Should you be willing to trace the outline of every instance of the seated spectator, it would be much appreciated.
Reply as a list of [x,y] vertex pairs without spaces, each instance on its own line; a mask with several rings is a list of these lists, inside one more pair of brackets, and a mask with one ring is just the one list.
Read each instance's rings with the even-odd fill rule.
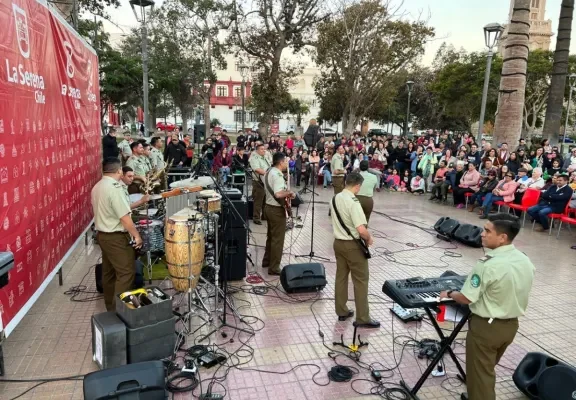
[[[514,200],[514,204],[522,204],[522,200],[527,189],[530,188],[539,190],[543,188],[545,184],[545,182],[541,175],[542,175],[542,168],[537,167],[532,170],[532,177],[529,178],[522,183],[520,183],[516,191]],[[523,213],[519,210],[514,210],[515,215],[519,217]]]
[[411,191],[411,171],[407,169],[406,169],[400,183],[401,189],[402,192]]
[[571,149],[571,153],[564,161],[564,163],[562,168],[566,171],[570,173],[576,171],[576,147]]
[[519,167],[518,173],[515,179],[515,180],[519,185],[525,183],[531,178],[527,175],[528,171],[526,168],[521,167],[520,169]]
[[494,166],[493,165],[491,160],[486,158],[483,162],[483,166],[479,171],[482,178],[484,180],[488,177],[488,173],[493,170],[496,174],[498,170],[499,169]]
[[368,172],[369,172],[377,176],[379,182],[379,186],[378,186],[380,189],[382,182],[382,177],[385,167],[384,163],[383,163],[379,157],[375,156],[370,157],[369,155],[369,167]]
[[425,190],[425,181],[420,174],[418,174],[413,178],[412,179],[410,184],[411,188],[411,192],[415,195],[420,195],[424,194]]
[[478,191],[471,196],[468,203],[468,211],[473,212],[476,207],[476,204],[481,205],[486,195],[494,190],[498,184],[497,175],[495,170],[489,170],[486,178],[481,184]]
[[567,205],[572,198],[574,192],[568,184],[568,176],[565,174],[561,174],[556,177],[556,184],[547,189],[541,196],[539,204],[528,209],[528,214],[540,225],[533,228],[537,231],[545,231],[549,229],[548,213],[563,213]]
[[500,157],[499,158],[495,149],[492,148],[488,150],[485,156],[482,161],[484,162],[489,161],[493,167],[498,168],[505,164],[503,160]]
[[458,165],[456,169],[454,169],[454,164],[448,164],[447,170],[444,176],[444,179],[440,188],[440,198],[437,200],[441,200],[443,204],[447,204],[447,195],[450,188],[456,187],[457,183],[462,175],[463,166],[462,164]]
[[560,162],[558,159],[554,159],[552,162],[552,166],[546,170],[546,172],[544,175],[544,179],[548,179],[546,178],[549,177],[561,172],[562,172],[561,165],[560,167]]
[[321,162],[319,173],[323,175],[323,187],[327,189],[327,185],[331,185],[332,183],[331,170],[331,165],[330,161],[331,159],[331,155],[329,152],[325,152],[324,156]]
[[386,181],[386,184],[389,189],[393,191],[399,191],[401,187],[400,186],[401,181],[400,177],[396,168],[394,168],[391,175],[389,175]]
[[465,203],[465,193],[474,193],[479,190],[480,173],[476,169],[476,165],[472,162],[468,162],[468,170],[463,174],[459,185],[453,189],[454,203],[457,208],[463,208]]
[[434,176],[434,182],[430,189],[432,194],[429,200],[441,199],[441,188],[445,181],[447,172],[446,163],[443,159],[439,163],[439,167]]
[[517,189],[518,183],[514,181],[514,175],[512,172],[508,172],[505,176],[505,178],[498,183],[496,188],[491,192],[487,193],[482,204],[481,210],[482,208],[483,212],[480,218],[483,219],[487,219],[488,215],[491,210],[493,203],[497,201],[512,202],[514,199],[514,195]]

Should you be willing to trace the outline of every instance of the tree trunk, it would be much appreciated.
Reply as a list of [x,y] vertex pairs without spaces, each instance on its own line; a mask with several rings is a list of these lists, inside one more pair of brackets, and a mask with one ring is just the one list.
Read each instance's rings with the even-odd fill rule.
[[501,74],[499,104],[494,129],[494,145],[505,142],[513,144],[518,142],[522,133],[523,117],[525,94],[527,63],[529,48],[529,28],[530,0],[515,0],[509,29],[509,33],[504,52],[502,73]]
[[547,107],[543,132],[543,139],[550,139],[551,142],[557,143],[562,122],[565,89],[571,38],[571,27],[573,18],[574,0],[562,0],[558,29],[558,35],[554,57],[553,70],[551,80],[550,93],[548,98]]

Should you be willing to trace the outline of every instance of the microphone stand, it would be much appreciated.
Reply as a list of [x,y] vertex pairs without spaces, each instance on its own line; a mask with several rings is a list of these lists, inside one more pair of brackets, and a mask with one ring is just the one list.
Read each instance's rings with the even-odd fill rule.
[[306,186],[297,193],[301,194],[312,193],[312,196],[319,196],[317,195],[319,194],[314,191],[314,182],[312,182],[313,188],[311,191],[309,188],[309,182],[311,178],[312,180],[317,177],[316,176],[314,172],[314,166],[318,163],[306,163],[310,165],[311,170],[309,174],[308,180],[305,185]]
[[[323,257],[315,255],[314,250],[314,230],[315,208],[315,195],[317,195],[315,191],[315,184],[317,178],[314,173],[314,168],[312,168],[312,175],[314,175],[312,178],[312,213],[311,231],[310,238],[310,251],[308,254],[296,255],[295,258],[306,257],[311,261],[313,258],[322,261],[329,262],[330,259]],[[312,149],[316,148],[316,142],[319,137],[315,134],[312,142],[312,146],[307,146]],[[317,163],[311,163],[312,166]],[[306,190],[306,187],[303,189]]]

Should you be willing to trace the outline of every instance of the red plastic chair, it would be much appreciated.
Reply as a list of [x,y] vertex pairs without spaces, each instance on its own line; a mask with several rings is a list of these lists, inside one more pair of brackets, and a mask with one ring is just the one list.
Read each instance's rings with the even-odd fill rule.
[[[554,222],[554,220],[558,219],[559,220],[564,216],[569,216],[569,210],[570,210],[569,206],[569,202],[568,202],[563,213],[550,213],[546,216],[551,220],[550,222],[549,235],[551,235]],[[534,229],[535,224],[535,220],[532,225],[532,229]]]
[[464,194],[465,200],[465,207],[468,208],[468,206],[469,198],[473,196],[474,194],[475,193],[467,192]]
[[523,195],[521,204],[508,204],[509,209],[520,210],[523,214],[523,219],[522,226],[524,226],[527,212],[529,208],[538,204],[541,193],[541,190],[528,188],[525,192],[524,197]]
[[502,206],[506,206],[511,207],[509,206],[513,203],[511,202],[499,201],[495,201],[497,202],[493,202],[495,203],[493,204],[498,206],[498,211],[499,213]]
[[557,234],[557,240],[559,237],[563,222],[564,223],[566,223],[570,225],[576,225],[576,218],[572,217],[571,216],[571,215],[576,213],[576,209],[568,207],[567,207],[564,215],[561,215],[560,220],[560,222]]

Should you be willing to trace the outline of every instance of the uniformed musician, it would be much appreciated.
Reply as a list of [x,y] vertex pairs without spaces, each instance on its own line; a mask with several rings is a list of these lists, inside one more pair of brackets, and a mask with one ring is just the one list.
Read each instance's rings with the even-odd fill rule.
[[151,153],[150,151],[151,166],[156,170],[160,170],[165,168],[166,164],[161,150],[162,148],[162,142],[160,137],[153,137],[151,140]]
[[118,147],[120,151],[121,158],[123,163],[125,163],[130,156],[132,156],[132,151],[131,147],[130,147],[133,142],[130,132],[125,132],[124,134],[124,138],[118,145]]
[[295,193],[287,190],[287,185],[284,179],[283,173],[288,167],[288,163],[289,159],[282,153],[278,152],[273,155],[273,166],[268,170],[264,176],[266,206],[264,210],[267,222],[267,235],[265,252],[262,264],[262,268],[268,268],[268,275],[280,275],[281,271],[280,267],[283,251],[284,241],[286,229],[286,211],[284,207],[286,197],[295,198]]
[[137,208],[147,203],[150,199],[150,195],[146,194],[139,200],[135,202],[131,202],[129,196],[128,187],[133,183],[134,177],[134,172],[132,168],[125,165],[122,169],[123,174],[120,182],[126,197],[127,197],[131,209]]
[[496,381],[495,368],[507,348],[512,342],[519,328],[518,317],[525,314],[534,276],[534,266],[528,257],[514,246],[512,242],[520,230],[521,225],[517,217],[503,213],[488,216],[482,235],[483,246],[488,250],[483,258],[479,260],[468,277],[461,291],[444,291],[440,293],[440,298],[450,298],[461,304],[469,305],[471,313],[466,341],[466,380],[468,395],[463,394],[461,399],[480,400],[496,400],[495,385]]
[[142,160],[145,164],[148,171],[152,170],[151,157],[151,148],[150,144],[145,141],[145,139],[142,139],[141,144],[142,142],[143,149]]
[[348,309],[347,305],[348,299],[348,276],[351,275],[354,288],[354,294],[356,309],[356,318],[353,326],[369,328],[380,328],[380,323],[369,316],[368,291],[369,278],[368,261],[357,239],[362,238],[368,246],[372,245],[373,239],[366,227],[367,221],[359,201],[356,196],[362,185],[364,178],[358,172],[353,172],[346,177],[345,189],[334,197],[338,212],[343,222],[348,229],[350,234],[342,226],[333,207],[332,200],[330,203],[334,240],[333,246],[336,259],[335,298],[336,313],[340,322],[354,316],[354,311]]
[[373,210],[374,205],[373,194],[374,196],[374,191],[378,186],[378,178],[373,174],[368,171],[369,165],[368,161],[364,160],[360,162],[360,174],[364,179],[364,180],[360,189],[356,196],[360,203],[363,211],[366,217],[366,221],[369,222],[370,216]]
[[251,156],[249,162],[252,172],[252,195],[254,204],[253,205],[253,223],[260,225],[262,224],[262,217],[264,213],[266,195],[263,180],[264,175],[271,165],[265,157],[265,147],[261,144],[256,145],[256,151]]
[[332,182],[334,190],[335,195],[341,192],[344,188],[345,169],[344,168],[344,157],[345,151],[344,146],[340,145],[333,156],[331,162],[331,168]]
[[[135,276],[134,262],[135,258],[135,248],[141,248],[142,240],[131,218],[131,212],[129,203],[119,179],[123,176],[121,162],[115,158],[105,160],[103,164],[103,177],[94,187],[91,192],[91,199],[98,242],[102,252],[102,282],[104,293],[104,298],[107,311],[115,311],[115,295],[132,289]],[[131,238],[134,238],[134,246],[131,245]]]
[[139,193],[139,185],[146,182],[146,175],[149,170],[149,167],[145,159],[143,145],[139,142],[134,142],[130,145],[132,152],[132,156],[127,160],[126,165],[132,168],[134,172],[134,182],[130,185],[128,189],[130,194]]

